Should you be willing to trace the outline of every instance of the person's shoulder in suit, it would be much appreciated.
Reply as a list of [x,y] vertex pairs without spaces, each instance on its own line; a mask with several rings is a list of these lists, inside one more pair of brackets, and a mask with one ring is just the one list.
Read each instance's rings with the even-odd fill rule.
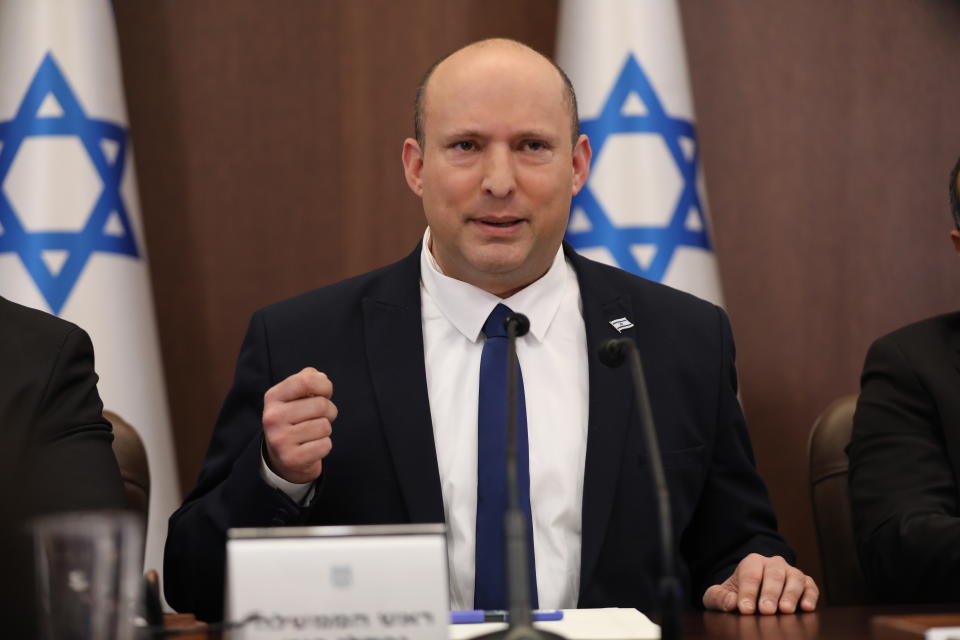
[[[0,416],[5,418],[0,436],[8,440],[43,428],[44,417],[52,405],[56,403],[61,384],[81,380],[86,393],[95,396],[91,405],[96,405],[96,413],[99,417],[100,405],[95,386],[98,379],[93,369],[93,348],[88,334],[75,324],[40,310],[25,306],[0,297],[0,399]],[[62,375],[65,367],[71,371],[71,377],[66,381]]]
[[[25,306],[0,297],[0,348],[11,357],[29,357],[36,361],[36,353],[30,353],[32,349],[40,349],[46,352],[55,352],[70,333],[82,330],[75,324],[40,310]],[[12,368],[7,364],[4,369]]]
[[93,346],[87,333],[77,325],[42,311],[0,298],[0,437],[8,464],[4,465],[4,478],[15,485],[18,493],[31,496],[29,510],[37,513],[73,509],[125,507],[125,495],[116,460],[111,447],[112,429],[101,413],[103,406],[97,388],[98,377],[95,371]]
[[939,354],[945,358],[952,357],[953,353],[949,349],[960,337],[960,312],[952,312],[934,316],[905,325],[876,339],[871,346],[871,350],[896,348],[905,355],[921,355],[927,357]]
[[960,468],[960,436],[955,425],[960,421],[960,402],[956,393],[960,355],[960,313],[952,312],[911,323],[875,339],[866,355],[850,445],[846,448],[850,460],[849,487],[855,535],[862,569],[877,598],[889,601],[960,601],[960,591],[953,578],[960,565],[960,551],[955,551],[960,534],[960,503],[956,478]]
[[396,262],[271,304],[257,311],[255,315],[267,318],[271,327],[280,330],[290,330],[311,324],[318,318],[324,318],[330,321],[353,318],[359,311],[364,298],[396,300],[398,304],[419,303],[419,265],[420,243],[412,253]]

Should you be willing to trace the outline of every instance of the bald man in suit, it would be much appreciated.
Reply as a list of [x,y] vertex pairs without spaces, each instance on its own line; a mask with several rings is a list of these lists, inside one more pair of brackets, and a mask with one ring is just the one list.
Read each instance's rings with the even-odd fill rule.
[[[503,582],[502,562],[486,560],[482,549],[502,530],[496,517],[483,518],[485,470],[495,466],[504,441],[486,448],[486,438],[495,429],[480,417],[505,402],[483,402],[484,385],[497,375],[481,373],[487,348],[503,328],[495,315],[502,310],[524,312],[530,319],[530,332],[518,342],[529,447],[529,503],[531,504],[535,581],[540,607],[653,607],[657,601],[658,556],[654,492],[627,371],[611,371],[596,358],[596,345],[612,336],[636,340],[643,356],[671,493],[682,582],[690,602],[725,611],[772,613],[814,609],[818,597],[817,585],[791,563],[794,554],[779,535],[763,482],[758,476],[737,398],[731,330],[718,306],[584,258],[562,244],[572,197],[585,184],[592,156],[588,138],[578,132],[576,100],[567,77],[550,60],[516,41],[493,39],[462,48],[434,66],[416,94],[415,137],[403,141],[402,160],[408,187],[421,199],[428,226],[423,242],[405,260],[286,301],[255,313],[196,488],[171,518],[165,556],[166,594],[171,605],[206,619],[222,617],[224,550],[226,529],[243,526],[447,522],[453,605],[458,608],[505,608],[502,591],[487,598],[490,583]],[[487,582],[487,569],[502,571]]]

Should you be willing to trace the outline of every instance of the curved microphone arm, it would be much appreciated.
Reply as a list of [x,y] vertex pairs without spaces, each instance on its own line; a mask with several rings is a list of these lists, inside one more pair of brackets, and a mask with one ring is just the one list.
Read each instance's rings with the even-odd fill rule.
[[662,640],[678,640],[681,634],[680,615],[681,590],[676,571],[676,561],[674,552],[672,518],[668,487],[666,481],[661,454],[639,352],[633,339],[621,337],[605,341],[598,347],[598,357],[604,365],[613,368],[620,366],[625,359],[629,361],[634,387],[634,394],[648,457],[658,510],[661,565],[660,594]]

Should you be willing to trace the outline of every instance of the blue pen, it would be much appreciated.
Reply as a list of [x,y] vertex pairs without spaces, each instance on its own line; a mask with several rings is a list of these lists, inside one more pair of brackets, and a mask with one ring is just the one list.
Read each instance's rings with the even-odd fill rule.
[[[490,611],[474,610],[462,610],[458,611],[451,611],[451,624],[471,624],[487,622],[507,622],[509,617],[508,612],[501,610]],[[534,622],[547,621],[556,621],[563,619],[563,611],[559,610],[534,610],[532,614]]]

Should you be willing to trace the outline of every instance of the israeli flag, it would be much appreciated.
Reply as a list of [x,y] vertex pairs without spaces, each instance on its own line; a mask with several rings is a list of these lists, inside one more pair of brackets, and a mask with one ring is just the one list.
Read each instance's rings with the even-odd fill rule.
[[146,566],[160,570],[168,516],[180,501],[171,431],[125,106],[114,18],[109,0],[0,0],[0,296],[62,316],[86,329],[92,336],[103,404],[132,424],[145,442],[151,474],[151,487]]
[[689,292],[720,305],[722,296],[713,246],[710,237],[703,178],[699,165],[699,149],[679,12],[675,0],[595,0],[591,1],[563,0],[560,11],[557,61],[570,77],[577,93],[581,118],[581,132],[589,137],[594,153],[589,180],[573,201],[565,240],[585,256]]

